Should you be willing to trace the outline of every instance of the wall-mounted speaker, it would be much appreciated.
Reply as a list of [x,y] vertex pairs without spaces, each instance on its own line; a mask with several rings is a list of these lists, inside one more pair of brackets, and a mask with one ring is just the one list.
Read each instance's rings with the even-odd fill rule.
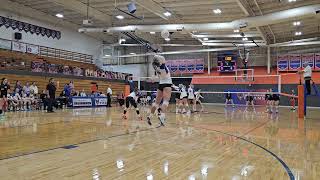
[[14,39],[17,40],[21,40],[22,38],[22,33],[16,32],[14,34]]

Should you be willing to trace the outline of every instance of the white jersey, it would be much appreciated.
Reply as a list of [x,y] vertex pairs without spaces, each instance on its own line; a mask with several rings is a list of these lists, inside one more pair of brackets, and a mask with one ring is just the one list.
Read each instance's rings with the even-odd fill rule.
[[194,89],[190,87],[188,89],[188,99],[194,99],[195,97],[194,93]]
[[196,101],[199,101],[201,97],[202,99],[203,97],[203,95],[202,97],[200,92],[195,92]]
[[172,80],[171,75],[169,70],[165,64],[163,64],[159,67],[158,67],[156,71],[157,71],[157,75],[158,75],[160,80],[159,83],[160,84],[172,84]]
[[303,74],[304,78],[309,77],[313,76],[312,75],[312,69],[309,64],[308,67],[307,65],[303,71],[305,73]]
[[134,91],[132,92],[127,96],[130,97],[131,97],[135,99],[137,98],[136,92]]
[[186,90],[185,87],[184,87],[180,89],[180,96],[181,100],[182,98],[186,98],[188,95]]

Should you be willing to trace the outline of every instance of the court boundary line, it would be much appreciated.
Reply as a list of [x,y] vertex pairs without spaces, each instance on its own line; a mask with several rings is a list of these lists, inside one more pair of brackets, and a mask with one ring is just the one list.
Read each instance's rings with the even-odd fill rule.
[[[110,139],[127,135],[131,135],[137,133],[137,132],[149,131],[163,127],[161,125],[154,127],[140,130],[138,131],[137,130],[132,132],[119,134],[110,136],[108,137],[85,141],[73,144],[69,144],[57,147],[47,149],[38,151],[36,151],[28,153],[24,153],[12,156],[9,156],[5,158],[1,158],[0,161],[5,160],[16,158],[29,155],[36,154],[44,152],[51,151],[59,149],[61,149],[66,146],[73,145],[79,145],[93,142],[97,141]],[[123,125],[119,125],[117,126],[121,126]]]
[[[248,140],[243,137],[235,135],[225,132],[220,131],[218,130],[205,128],[203,127],[192,126],[192,127],[216,132],[223,134],[240,139],[246,142],[254,145],[260,148],[271,155],[282,164],[283,167],[286,171],[290,179],[291,180],[295,180],[295,178],[291,170],[287,164],[280,158],[274,153],[266,148],[254,142]],[[264,125],[267,123],[265,122],[266,123],[262,125]],[[259,126],[261,127],[260,124]],[[254,129],[256,129],[255,127]]]
[[[192,125],[190,125],[191,127],[198,128],[223,134],[240,139],[246,142],[254,145],[258,147],[271,155],[277,160],[278,160],[286,171],[290,179],[291,180],[295,180],[295,178],[291,170],[287,164],[279,157],[274,153],[266,148],[252,141],[247,140],[242,136],[244,136],[258,128],[264,125],[268,122],[271,120],[269,120],[265,122],[256,127],[255,127],[247,132],[243,135],[239,136],[213,129],[209,129],[204,127],[199,126],[199,127]],[[138,131],[133,131],[133,132],[119,134],[117,135],[110,136],[106,138],[100,138],[93,140],[86,141],[74,144],[69,144],[72,145],[79,145],[93,142],[103,140],[112,139],[112,138],[124,136],[133,134],[137,133]],[[29,155],[50,151],[58,149],[61,149],[67,145],[57,147],[44,150],[40,151],[30,152],[32,153],[26,153],[1,159],[0,160],[0,161],[5,160],[16,158]],[[163,126],[156,126],[156,127],[144,129],[139,131],[140,132],[146,131],[150,131],[156,129],[158,129]],[[176,123],[166,123],[169,124],[175,124],[176,126]],[[221,122],[219,123],[224,123],[225,121]],[[189,125],[185,126],[188,127]]]

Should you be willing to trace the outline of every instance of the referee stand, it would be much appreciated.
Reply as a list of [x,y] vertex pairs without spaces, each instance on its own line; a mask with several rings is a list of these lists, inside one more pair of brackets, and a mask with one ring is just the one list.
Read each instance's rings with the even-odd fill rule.
[[[312,83],[312,88],[314,89],[315,93],[315,95],[309,94],[307,94],[307,88],[305,84],[304,86],[304,90],[303,88],[304,92],[304,101],[303,105],[304,109],[304,116],[308,115],[307,114],[307,97],[310,96],[314,96],[319,97],[320,100],[320,94],[318,89],[314,81],[312,80],[311,79]],[[300,83],[299,87],[301,85],[301,81],[300,79]],[[299,117],[300,119],[300,116]]]

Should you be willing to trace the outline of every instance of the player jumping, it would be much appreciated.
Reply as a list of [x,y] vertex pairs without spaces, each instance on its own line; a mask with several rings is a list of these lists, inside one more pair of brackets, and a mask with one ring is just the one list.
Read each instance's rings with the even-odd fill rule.
[[[155,71],[156,76],[160,79],[158,87],[155,101],[152,106],[151,111],[147,117],[147,121],[149,125],[152,125],[151,118],[151,117],[155,112],[158,108],[158,118],[160,122],[161,125],[164,126],[165,118],[165,113],[169,104],[169,101],[171,97],[172,87],[172,79],[169,70],[166,65],[166,61],[164,57],[159,55],[155,55],[153,59],[153,60],[152,64]],[[160,106],[161,101],[162,101],[162,105]]]

